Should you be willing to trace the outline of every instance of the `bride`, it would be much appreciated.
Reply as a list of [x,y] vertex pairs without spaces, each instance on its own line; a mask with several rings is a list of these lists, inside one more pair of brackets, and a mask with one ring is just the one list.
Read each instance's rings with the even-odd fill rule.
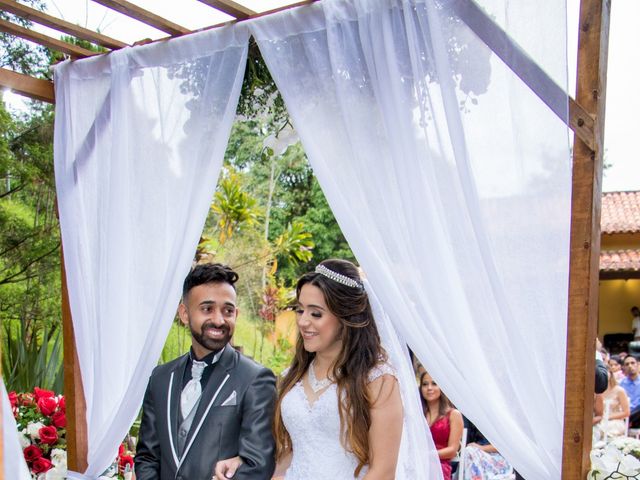
[[[387,359],[387,353],[382,346],[369,297],[355,265],[346,260],[324,260],[313,272],[302,275],[296,286],[298,339],[293,362],[280,378],[274,423],[277,465],[275,476],[287,480],[361,479],[370,480],[396,478],[398,460],[404,425],[408,425],[403,417],[403,399],[396,372]],[[214,479],[232,478],[239,461],[238,457],[217,463]],[[418,468],[422,472],[409,474],[400,466],[399,478],[425,478],[427,468]],[[416,467],[415,455],[428,456],[427,450],[434,450],[432,445],[409,456]]]
[[297,324],[300,333],[293,362],[279,384],[274,423],[278,466],[275,474],[283,473],[286,480],[353,478],[363,478],[368,480],[394,478],[403,425],[403,410],[398,384],[382,347],[367,295],[356,268],[352,263],[341,260],[328,260],[321,263],[315,272],[304,275],[297,283]]

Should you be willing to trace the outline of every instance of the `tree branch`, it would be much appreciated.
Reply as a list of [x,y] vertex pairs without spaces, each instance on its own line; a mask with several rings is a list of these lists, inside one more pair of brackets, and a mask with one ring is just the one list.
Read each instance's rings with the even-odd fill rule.
[[24,273],[33,265],[39,261],[50,255],[60,248],[60,242],[53,249],[46,253],[32,260],[19,271],[14,274],[4,278],[5,279],[0,280],[0,285],[11,283],[15,283],[21,281],[34,277],[35,275],[31,276],[27,276],[19,280],[12,280]]

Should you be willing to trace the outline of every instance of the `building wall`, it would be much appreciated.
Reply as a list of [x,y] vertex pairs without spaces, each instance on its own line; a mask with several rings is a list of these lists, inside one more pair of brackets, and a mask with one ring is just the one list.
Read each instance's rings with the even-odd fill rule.
[[640,249],[640,233],[625,233],[623,234],[603,234],[601,237],[601,250],[611,250],[634,249]]
[[640,279],[619,280],[600,280],[599,301],[599,312],[598,335],[601,340],[605,334],[612,333],[631,333],[631,323],[632,317],[630,313],[630,308],[634,305],[640,306]]

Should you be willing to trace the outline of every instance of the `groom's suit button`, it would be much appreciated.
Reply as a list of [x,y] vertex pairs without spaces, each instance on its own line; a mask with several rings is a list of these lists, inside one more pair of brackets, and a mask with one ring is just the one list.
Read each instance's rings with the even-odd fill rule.
[[182,437],[186,437],[187,433],[188,432],[184,429],[180,429],[179,434]]

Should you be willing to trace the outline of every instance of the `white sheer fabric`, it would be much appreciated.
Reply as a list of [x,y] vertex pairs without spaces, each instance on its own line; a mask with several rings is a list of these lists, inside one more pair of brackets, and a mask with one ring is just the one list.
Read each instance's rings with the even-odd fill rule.
[[2,436],[4,479],[26,480],[31,480],[31,475],[29,472],[17,434],[17,425],[12,412],[5,385],[3,380],[1,381],[2,387],[0,393],[2,396],[2,426],[3,432]]
[[72,315],[86,401],[88,430],[88,478],[95,478],[114,460],[119,442],[123,439],[140,408],[148,377],[157,362],[180,297],[182,282],[190,267],[215,187],[239,96],[246,60],[248,40],[246,28],[239,26],[208,31],[134,49],[125,49],[102,57],[59,65],[55,71],[56,97],[55,166],[62,236]]
[[389,360],[396,370],[403,403],[403,430],[396,474],[397,479],[442,479],[441,464],[423,412],[412,364],[406,344],[402,341],[369,281],[365,279],[364,283],[370,302],[382,344],[389,356]]
[[[570,157],[567,128],[468,28],[452,11],[453,1],[395,0],[325,0],[316,4],[258,19],[250,25],[269,68],[279,88],[331,208],[383,306],[400,334],[454,402],[483,432],[525,478],[554,480],[560,478],[561,464],[567,294],[570,185]],[[537,6],[548,24],[543,26],[530,11],[537,38],[545,38],[548,29],[560,29],[550,37],[564,39],[564,4]],[[566,71],[563,42],[553,46],[544,41],[545,66],[552,65],[555,79]],[[505,2],[490,2],[497,12],[511,11]],[[525,22],[510,22],[524,28]]]

